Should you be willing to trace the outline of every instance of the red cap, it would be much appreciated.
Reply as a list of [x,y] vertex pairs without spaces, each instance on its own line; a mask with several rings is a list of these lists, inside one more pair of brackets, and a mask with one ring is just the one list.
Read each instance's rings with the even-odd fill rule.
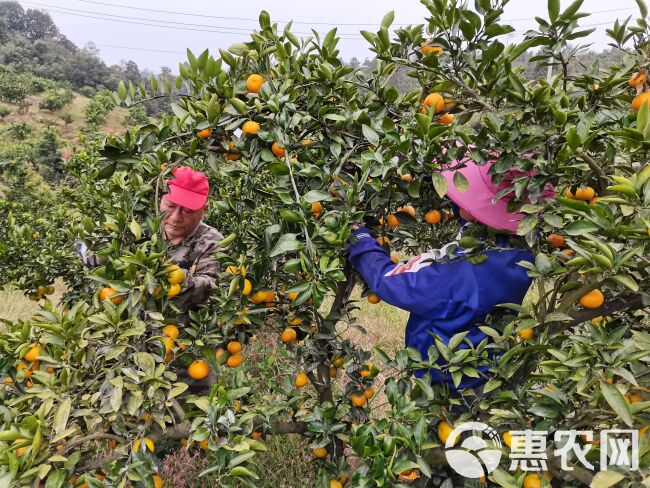
[[175,180],[165,180],[169,187],[169,192],[166,196],[167,200],[171,202],[191,210],[199,210],[204,206],[207,200],[209,192],[209,184],[206,175],[189,167],[183,166],[176,169],[174,173]]

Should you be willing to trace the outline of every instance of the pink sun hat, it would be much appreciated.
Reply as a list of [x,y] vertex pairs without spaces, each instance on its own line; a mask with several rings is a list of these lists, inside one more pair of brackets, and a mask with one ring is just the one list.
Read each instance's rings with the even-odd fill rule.
[[[492,175],[488,174],[495,160],[488,161],[484,166],[477,165],[475,161],[468,157],[461,160],[452,161],[451,165],[456,166],[464,162],[465,167],[457,170],[449,170],[441,173],[448,183],[448,190],[446,195],[451,201],[470,214],[478,221],[483,224],[498,230],[505,230],[515,233],[519,223],[525,215],[521,213],[508,211],[508,203],[513,197],[512,193],[496,200],[496,195],[509,186],[514,178],[525,176],[531,177],[537,174],[533,172],[529,172],[513,169],[506,173],[503,182],[497,186],[492,183]],[[468,180],[468,189],[464,192],[459,191],[453,183],[453,177],[456,172],[461,173]],[[547,184],[538,198],[548,198],[553,197],[555,193],[552,185]]]
[[209,190],[209,184],[206,175],[189,167],[184,166],[178,168],[174,173],[175,179],[165,180],[169,187],[169,192],[165,197],[168,201],[186,208],[190,210],[199,210],[204,206],[208,198]]

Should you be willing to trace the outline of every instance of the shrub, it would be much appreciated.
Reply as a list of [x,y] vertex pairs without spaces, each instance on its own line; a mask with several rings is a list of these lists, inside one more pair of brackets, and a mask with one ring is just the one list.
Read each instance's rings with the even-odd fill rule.
[[102,90],[93,97],[85,108],[85,120],[88,125],[95,127],[99,126],[100,124],[104,122],[108,113],[115,105],[115,104],[112,94],[106,90]]
[[141,125],[148,124],[149,120],[146,110],[143,104],[137,104],[130,107],[127,115],[125,120],[127,124],[131,126]]
[[32,125],[26,122],[13,122],[6,127],[5,130],[11,137],[17,140],[25,140],[27,137],[34,129]]
[[0,105],[0,118],[4,118],[5,117],[11,113],[11,109],[8,107],[4,105]]
[[60,179],[64,173],[63,162],[59,146],[58,136],[55,128],[49,126],[35,145],[33,161],[38,167],[39,171],[48,182],[54,182]]
[[89,98],[93,97],[97,91],[96,89],[90,86],[84,86],[78,90],[79,93]]
[[73,99],[73,94],[72,90],[66,87],[67,88],[60,88],[52,90],[48,90],[45,94],[39,105],[39,108],[53,111],[61,109]]
[[69,113],[64,113],[61,118],[66,123],[64,124],[69,125],[71,122],[72,124],[73,119],[72,115]]

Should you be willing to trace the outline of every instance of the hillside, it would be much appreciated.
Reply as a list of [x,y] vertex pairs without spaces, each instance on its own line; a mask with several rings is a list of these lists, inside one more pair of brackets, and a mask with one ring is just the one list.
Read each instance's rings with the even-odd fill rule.
[[[6,102],[1,103],[10,109],[11,113],[0,119],[0,145],[18,142],[6,128],[12,124],[27,124],[31,127],[30,132],[37,136],[49,127],[54,127],[58,134],[62,146],[78,143],[78,135],[86,127],[85,110],[91,99],[78,93],[74,93],[72,100],[61,109],[53,111],[39,108],[43,95],[34,95],[27,97],[29,107],[25,113],[20,113],[18,104]],[[100,130],[107,133],[113,133],[123,130],[126,124],[125,120],[128,112],[125,108],[113,108],[106,116],[106,121],[101,125]]]

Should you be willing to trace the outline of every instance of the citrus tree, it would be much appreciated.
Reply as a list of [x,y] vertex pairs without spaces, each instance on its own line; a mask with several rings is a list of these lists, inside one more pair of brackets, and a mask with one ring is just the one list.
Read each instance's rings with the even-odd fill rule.
[[[505,0],[476,0],[473,10],[456,1],[426,1],[427,24],[398,29],[391,40],[392,13],[386,14],[377,33],[362,32],[376,56],[372,70],[349,67],[340,61],[335,30],[303,40],[273,24],[265,11],[250,41],[188,58],[175,81],[151,79],[147,85],[120,84],[114,98],[128,107],[154,97],[175,96],[171,115],[79,150],[66,166],[73,183],[66,201],[77,217],[67,229],[99,256],[100,264],[79,281],[64,271],[73,290],[61,310],[46,302],[32,320],[9,323],[0,337],[5,385],[0,389],[0,482],[22,486],[162,486],[162,455],[181,448],[206,450],[210,465],[202,474],[223,486],[256,486],[261,482],[251,463],[269,435],[300,434],[307,437],[323,486],[425,486],[445,462],[442,448],[454,426],[480,419],[497,428],[504,438],[502,465],[481,482],[507,487],[548,486],[553,476],[564,486],[610,486],[620,481],[630,486],[648,476],[648,349],[648,260],[650,188],[646,8],[637,23],[618,22],[608,32],[617,48],[628,51],[621,64],[574,71],[575,41],[591,33],[579,27],[581,0],[561,11],[559,1],[549,0],[547,17],[522,42],[505,46],[500,37],[514,30],[500,21]],[[358,326],[356,301],[350,295],[358,279],[345,258],[353,223],[366,223],[388,253],[412,254],[451,241],[459,228],[444,197],[449,187],[440,172],[457,167],[466,153],[481,165],[494,158],[494,180],[507,183],[501,195],[525,215],[513,239],[534,249],[535,263],[521,263],[535,279],[530,305],[505,304],[479,328],[487,338],[474,345],[457,333],[447,345],[438,339],[425,358],[415,349],[369,351],[347,338],[345,329]],[[220,282],[205,305],[184,315],[173,304],[185,278],[167,257],[160,227],[159,203],[167,180],[181,164],[206,172],[213,186],[207,221],[226,235],[215,258],[221,263]],[[556,448],[555,430],[640,429],[640,468],[590,472],[572,459],[574,471],[563,471],[551,456],[544,472],[508,471],[512,432],[530,429],[547,434],[547,453]],[[495,244],[493,232],[475,225],[448,252],[466,248],[466,258],[479,267]],[[419,373],[434,369],[450,374],[455,383],[484,374],[486,366],[491,372],[482,394],[468,389],[455,394]],[[525,80],[516,60],[535,49],[533,59],[557,73],[543,80]],[[249,362],[248,353],[256,340],[273,344],[274,355],[265,362]],[[392,82],[398,73],[407,73],[418,85],[411,93],[400,92]],[[587,437],[588,459],[599,465],[601,445]],[[468,182],[458,173],[453,185],[468,192]],[[555,185],[556,198],[541,198],[548,184]],[[375,304],[380,298],[366,288],[362,295]],[[391,372],[377,381],[381,368]]]

